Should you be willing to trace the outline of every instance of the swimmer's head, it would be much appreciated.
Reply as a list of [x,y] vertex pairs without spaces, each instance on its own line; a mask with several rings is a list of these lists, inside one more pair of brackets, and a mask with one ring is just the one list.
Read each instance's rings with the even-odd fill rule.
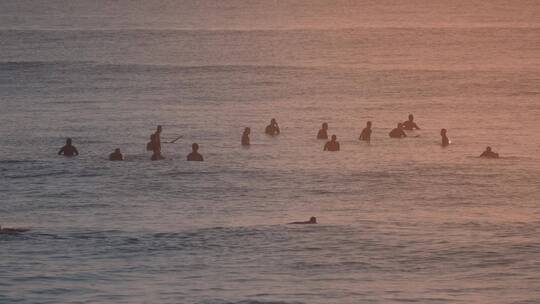
[[486,151],[491,152],[492,150],[492,149],[489,145],[487,148],[486,146]]
[[195,153],[197,150],[198,152],[199,146],[197,143],[193,143],[192,145],[192,149]]
[[447,131],[444,127],[443,130],[442,128],[440,133],[441,135],[442,136],[446,135]]
[[322,125],[322,129],[327,130],[328,128],[328,123],[326,122],[325,121]]
[[414,119],[414,118],[413,114],[409,114],[408,119],[410,120],[408,121],[413,121]]
[[316,217],[311,217],[309,221],[311,223],[316,223],[317,222]]
[[69,145],[73,144],[72,143],[72,139],[71,138],[67,138],[66,140],[66,144]]
[[372,126],[372,122],[371,121],[367,121],[366,126],[370,128]]
[[396,127],[401,129],[403,125],[402,123],[398,123],[397,125],[398,126]]
[[276,119],[274,118],[272,118],[270,123],[272,124],[276,124]]
[[115,153],[120,154],[121,153],[120,148],[116,148],[114,151]]
[[250,132],[250,128],[248,127],[247,126],[244,130],[245,135],[246,134],[249,134]]
[[332,135],[332,138],[331,136],[332,141],[336,141],[337,140],[337,136],[336,135]]

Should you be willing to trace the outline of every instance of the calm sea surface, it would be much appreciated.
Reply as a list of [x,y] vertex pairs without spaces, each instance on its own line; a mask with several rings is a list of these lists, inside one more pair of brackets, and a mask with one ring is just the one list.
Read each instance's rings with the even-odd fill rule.
[[[31,228],[30,232],[18,235],[0,234],[0,303],[202,303],[207,304],[292,303],[540,303],[540,3],[536,1],[289,1],[1,1],[0,9],[0,225]],[[144,147],[157,124],[163,125],[163,142],[182,136],[175,144],[163,144],[164,161],[152,162]],[[401,140],[389,139],[387,133],[411,112],[422,129]],[[341,153],[322,152],[323,142],[314,139],[324,120],[341,143]],[[55,155],[69,136],[82,154],[72,160]],[[199,143],[206,162],[190,164],[184,160],[193,142]],[[273,116],[281,123],[282,135],[268,139],[262,131]],[[367,119],[374,123],[371,145],[356,140]],[[252,127],[252,145],[248,150],[239,146],[243,127]],[[477,157],[490,144],[503,158],[487,161]],[[125,162],[108,162],[107,155],[119,146],[127,157]],[[443,149],[440,145],[439,129],[446,128],[453,145]],[[285,225],[315,215],[320,224],[311,226]]]

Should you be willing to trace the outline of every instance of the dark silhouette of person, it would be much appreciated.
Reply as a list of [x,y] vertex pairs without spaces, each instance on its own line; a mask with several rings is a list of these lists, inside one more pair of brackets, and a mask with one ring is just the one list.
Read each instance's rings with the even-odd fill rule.
[[31,229],[23,228],[12,228],[2,227],[0,224],[0,234],[16,234],[26,232],[30,230]]
[[273,118],[272,117],[270,124],[266,127],[265,132],[266,134],[271,136],[275,136],[280,134],[280,129],[275,119]]
[[123,161],[124,159],[122,154],[119,148],[116,148],[113,153],[112,152],[109,156],[109,160],[112,161]]
[[162,130],[162,126],[158,125],[155,133],[151,134],[150,138],[150,142],[147,145],[147,150],[151,150],[153,153],[151,157],[151,160],[156,161],[165,159],[165,158],[161,153],[161,137],[160,137]]
[[403,123],[403,129],[406,130],[420,129],[416,123],[414,122],[414,118],[413,114],[409,114],[408,119],[408,120]]
[[328,127],[328,123],[324,122],[322,125],[322,128],[318,131],[317,138],[318,139],[328,139],[328,133],[327,135]]
[[407,137],[406,133],[403,130],[403,125],[402,123],[398,123],[396,128],[392,130],[389,134],[390,137],[393,138],[398,138]]
[[369,142],[371,137],[372,131],[372,122],[370,121],[369,120],[366,124],[366,126],[362,131],[359,137],[359,140],[363,141],[367,141]]
[[450,143],[450,141],[448,137],[447,136],[447,130],[444,128],[442,128],[440,133],[442,141],[442,146],[445,147],[449,145]]
[[67,157],[78,156],[79,154],[79,153],[75,146],[72,145],[72,140],[71,138],[67,138],[66,140],[66,144],[59,150],[58,155],[63,155]]
[[198,153],[199,146],[197,143],[193,143],[192,146],[192,151],[187,157],[187,161],[202,161],[204,160],[202,155]]
[[307,221],[302,221],[287,223],[290,224],[317,224],[317,220],[316,217],[312,217]]
[[338,141],[337,142],[337,137],[336,135],[332,135],[331,140],[327,142],[324,146],[323,151],[340,151],[340,145]]
[[492,149],[489,145],[484,152],[480,155],[480,157],[489,158],[499,158],[499,154],[492,151]]
[[241,142],[242,146],[250,146],[250,128],[248,127],[246,127],[243,132],[241,139]]

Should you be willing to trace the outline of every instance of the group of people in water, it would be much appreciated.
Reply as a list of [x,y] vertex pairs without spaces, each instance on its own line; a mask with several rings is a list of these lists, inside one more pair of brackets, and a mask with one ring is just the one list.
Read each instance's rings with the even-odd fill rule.
[[[152,152],[151,160],[155,161],[164,159],[166,158],[162,155],[161,142],[162,125],[158,125],[156,131],[150,135],[150,140],[147,144],[146,149]],[[407,137],[406,131],[419,130],[420,128],[414,120],[414,114],[409,114],[407,121],[398,123],[396,128],[392,129],[389,133],[390,138],[402,138]],[[65,145],[59,150],[58,154],[66,156],[75,156],[79,155],[78,150],[74,147],[70,138],[68,138]],[[276,136],[281,133],[280,128],[275,118],[272,118],[269,125],[266,126],[264,133],[270,136]],[[323,147],[323,151],[340,151],[340,144],[337,140],[337,136],[333,134]],[[204,161],[203,157],[199,152],[199,145],[196,143],[192,143],[192,152],[187,155],[187,161]],[[362,131],[358,139],[362,141],[370,142],[372,133],[372,122],[368,121],[365,128]],[[328,132],[329,127],[327,122],[324,122],[317,134],[317,139],[328,140],[329,137]],[[250,146],[251,142],[250,139],[251,129],[246,126],[241,137],[241,146]],[[109,160],[114,161],[120,161],[124,160],[120,148],[116,148],[109,156]],[[440,132],[441,140],[441,145],[446,148],[451,142],[447,135],[447,130],[443,128]],[[485,151],[479,157],[492,158],[498,158],[499,154],[492,151],[492,147],[486,147]],[[179,137],[169,143],[175,142],[182,137]]]

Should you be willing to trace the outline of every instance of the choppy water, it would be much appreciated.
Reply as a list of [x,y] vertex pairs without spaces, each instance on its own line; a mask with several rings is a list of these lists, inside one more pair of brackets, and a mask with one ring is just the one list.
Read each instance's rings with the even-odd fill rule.
[[[540,189],[540,123],[540,4],[535,1],[408,1],[199,1],[48,1],[0,1],[0,225],[32,227],[31,232],[20,235],[0,235],[0,303],[540,303]],[[158,123],[164,126],[163,140],[184,136],[176,144],[164,144],[165,161],[151,162],[143,148]],[[421,129],[405,140],[389,140],[387,132],[413,112]],[[343,149],[338,153],[322,153],[323,142],[314,139],[321,122],[329,121],[331,134],[337,134]],[[69,135],[82,154],[76,159],[57,157],[55,153]],[[183,161],[193,141],[199,143],[206,162],[190,163]],[[271,117],[278,119],[283,133],[273,140],[261,134]],[[368,145],[356,140],[367,119],[374,122],[373,141]],[[251,126],[253,147],[244,150],[239,144],[243,127]],[[477,158],[487,144],[503,155],[498,161]],[[107,162],[107,156],[118,145],[128,158],[122,163]],[[290,226],[286,223],[315,215],[321,224],[314,226]],[[439,146],[439,129],[447,128],[453,144],[445,150]]]

